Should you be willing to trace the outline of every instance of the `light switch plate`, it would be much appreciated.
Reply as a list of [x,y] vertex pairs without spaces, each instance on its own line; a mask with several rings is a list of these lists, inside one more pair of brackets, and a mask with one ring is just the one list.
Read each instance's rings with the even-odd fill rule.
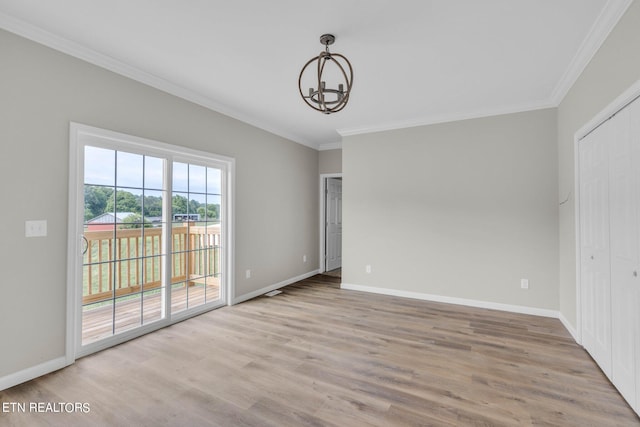
[[25,221],[25,237],[43,237],[47,236],[47,220],[33,220],[29,221]]

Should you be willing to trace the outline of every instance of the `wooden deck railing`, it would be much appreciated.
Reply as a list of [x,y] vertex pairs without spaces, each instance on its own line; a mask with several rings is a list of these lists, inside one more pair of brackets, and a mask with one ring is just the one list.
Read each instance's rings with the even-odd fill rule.
[[120,296],[159,288],[162,283],[162,257],[171,256],[171,284],[191,285],[215,282],[220,273],[220,225],[201,226],[186,223],[181,226],[174,226],[172,230],[170,255],[163,255],[162,228],[119,229],[107,231],[85,231],[84,235],[87,247],[83,260],[83,305],[111,298],[114,294]]

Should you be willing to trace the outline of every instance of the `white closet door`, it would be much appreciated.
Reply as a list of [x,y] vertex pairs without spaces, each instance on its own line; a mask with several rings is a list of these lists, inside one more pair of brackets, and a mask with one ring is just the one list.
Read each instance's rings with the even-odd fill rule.
[[608,142],[611,129],[607,121],[582,140],[579,145],[580,179],[580,231],[581,253],[581,278],[582,338],[584,348],[589,352],[607,376],[611,379],[611,316],[609,242]]
[[639,275],[634,275],[632,287],[628,288],[629,294],[627,298],[631,307],[628,320],[631,324],[630,326],[634,333],[633,340],[635,344],[633,348],[634,352],[632,359],[635,363],[635,402],[632,398],[629,401],[631,405],[640,416],[640,268],[640,162],[640,100],[637,100],[628,107],[629,113],[629,135],[632,151],[636,209],[635,213],[636,221],[636,243],[638,247],[635,270]]
[[631,155],[633,159],[633,177],[636,207],[635,214],[636,221],[635,238],[638,253],[637,253],[635,269],[639,274],[633,276],[631,288],[627,288],[628,293],[627,297],[631,310],[627,320],[632,330],[631,336],[634,343],[632,359],[635,363],[634,367],[635,379],[635,399],[630,398],[629,402],[639,416],[640,414],[640,268],[640,160],[640,100],[637,100],[628,107],[629,113],[629,136],[631,147]]
[[631,406],[636,404],[636,368],[635,343],[636,329],[632,321],[637,310],[635,294],[638,285],[639,245],[638,188],[637,170],[638,164],[638,149],[633,142],[630,133],[630,118],[631,108],[627,107],[616,114],[608,124],[611,128],[611,137],[609,141],[610,223],[611,277],[612,381]]

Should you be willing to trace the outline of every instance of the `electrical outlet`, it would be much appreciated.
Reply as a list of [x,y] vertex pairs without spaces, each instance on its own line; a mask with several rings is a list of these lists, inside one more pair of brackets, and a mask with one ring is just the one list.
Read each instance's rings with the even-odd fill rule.
[[529,287],[529,280],[527,279],[521,279],[521,289],[528,289]]
[[303,262],[306,263],[307,261],[307,255],[303,255]]
[[372,270],[371,267],[371,265],[366,265],[365,268],[365,272],[368,274],[370,274]]
[[251,270],[249,269],[247,269],[245,273],[246,279],[250,279],[251,277]]

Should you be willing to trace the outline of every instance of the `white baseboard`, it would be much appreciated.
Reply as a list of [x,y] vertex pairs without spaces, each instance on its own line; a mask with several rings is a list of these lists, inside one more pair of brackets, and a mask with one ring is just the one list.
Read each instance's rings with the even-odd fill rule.
[[68,365],[66,362],[66,357],[63,356],[25,369],[0,378],[0,391],[6,389],[33,379],[49,373],[63,368]]
[[257,290],[240,296],[233,299],[232,305],[234,305],[248,300],[262,295],[266,293],[286,286],[299,281],[306,279],[320,273],[318,269],[312,271],[299,276],[288,279],[272,285],[267,286]]
[[573,327],[573,326],[566,318],[561,312],[558,317],[559,319],[563,325],[571,335],[576,342],[576,343],[581,344],[578,338],[577,330]]
[[381,294],[422,300],[467,306],[481,308],[491,309],[509,312],[555,318],[559,318],[559,312],[555,310],[544,309],[532,307],[514,305],[492,302],[452,297],[429,294],[407,291],[393,289],[372,287],[345,283],[341,283],[341,289],[353,290]]

